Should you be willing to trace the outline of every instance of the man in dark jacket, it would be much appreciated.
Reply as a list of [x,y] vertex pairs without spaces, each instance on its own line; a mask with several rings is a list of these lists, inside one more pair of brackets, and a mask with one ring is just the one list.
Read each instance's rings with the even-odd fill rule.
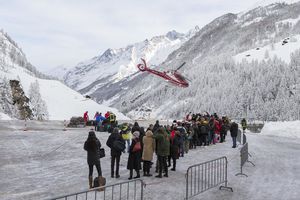
[[175,133],[174,137],[171,137],[170,140],[170,149],[169,164],[172,157],[173,165],[174,166],[170,169],[173,171],[176,171],[176,160],[179,159],[179,149],[180,145],[179,142],[180,136],[180,132],[176,130]]
[[241,121],[242,128],[243,130],[243,132],[244,134],[247,127],[247,122],[245,118],[244,117]]
[[153,134],[157,134],[156,133],[160,127],[159,122],[159,120],[156,120],[156,122],[152,130]]
[[115,177],[118,178],[120,177],[119,173],[119,169],[120,157],[122,153],[123,150],[124,152],[126,145],[125,147],[125,142],[121,135],[120,133],[119,135],[119,130],[118,128],[114,128],[106,143],[106,144],[111,150],[111,177],[114,178],[114,167],[116,161],[116,175]]
[[234,122],[233,122],[230,127],[230,131],[233,142],[233,144],[232,148],[236,148],[236,140],[238,132],[238,124]]
[[100,162],[100,150],[101,144],[97,137],[96,136],[94,131],[90,131],[87,139],[84,144],[84,148],[87,152],[87,162],[89,166],[89,187],[92,188],[93,178],[92,176],[93,172],[93,166],[95,165],[97,169],[98,175],[99,184],[101,187],[100,179],[102,176],[102,172]]
[[138,123],[139,122],[134,122],[134,124],[131,130],[132,132],[132,133],[136,131],[139,131],[140,133],[140,127]]
[[169,137],[165,131],[163,127],[162,127],[158,129],[157,134],[152,136],[156,141],[157,139],[157,149],[156,153],[157,153],[159,164],[159,175],[155,176],[158,178],[162,178],[162,171],[164,167],[164,173],[165,171],[164,177],[168,177],[168,173],[167,160],[170,153],[170,144]]

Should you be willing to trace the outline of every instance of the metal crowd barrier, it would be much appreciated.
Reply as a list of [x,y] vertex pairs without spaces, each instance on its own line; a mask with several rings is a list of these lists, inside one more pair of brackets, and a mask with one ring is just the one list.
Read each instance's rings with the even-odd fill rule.
[[185,199],[187,200],[205,191],[215,187],[225,182],[225,186],[220,186],[219,189],[228,189],[232,191],[233,192],[232,188],[227,186],[227,181],[228,183],[227,176],[227,168],[228,162],[226,157],[225,156],[220,158],[209,161],[195,165],[191,166],[187,169],[186,178],[186,195]]
[[237,173],[236,176],[241,175],[248,177],[247,175],[243,173],[242,168],[243,170],[243,165],[247,162],[251,163],[254,167],[255,166],[254,163],[248,160],[249,159],[249,155],[250,155],[248,151],[248,143],[245,143],[241,149],[240,152],[241,161],[240,164],[240,168],[241,172]]
[[239,144],[243,144],[243,146],[246,142],[247,144],[247,139],[245,133],[246,132],[243,132],[239,129],[238,128],[237,141]]
[[[140,179],[137,179],[124,182],[109,185],[96,188],[92,188],[92,189],[63,196],[57,197],[50,200],[57,200],[61,199],[68,200],[95,200],[99,199],[104,200],[114,199],[123,200],[143,200],[143,195],[144,191],[143,190],[145,186],[144,182]],[[101,187],[103,191],[98,191]]]
[[238,130],[237,139],[236,139],[239,144],[242,144],[242,132],[239,128]]

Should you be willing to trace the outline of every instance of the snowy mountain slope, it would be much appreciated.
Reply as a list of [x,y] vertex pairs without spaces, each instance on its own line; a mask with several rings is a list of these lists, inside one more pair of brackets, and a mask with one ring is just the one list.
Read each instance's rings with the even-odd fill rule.
[[259,1],[253,5],[250,9],[253,9],[259,7],[263,7],[273,4],[280,3],[293,4],[299,2],[299,0],[263,0]]
[[[174,69],[182,63],[186,61],[185,67],[180,70],[182,74],[191,80],[190,87],[184,89],[175,87],[152,75],[147,75],[142,79],[138,80],[138,76],[133,79],[135,86],[110,104],[134,117],[139,110],[150,109],[148,115],[158,118],[180,118],[190,111],[199,112],[215,112],[236,117],[249,117],[273,120],[278,120],[283,118],[288,120],[297,119],[298,114],[294,107],[299,106],[300,90],[299,76],[300,77],[299,51],[293,52],[299,43],[291,41],[283,46],[286,56],[294,53],[291,66],[278,60],[265,60],[261,63],[235,63],[234,59],[237,54],[244,55],[243,52],[260,47],[266,47],[273,44],[275,49],[281,49],[277,46],[287,37],[297,39],[300,32],[300,23],[295,20],[299,18],[300,12],[300,3],[290,4],[275,4],[257,8],[238,14],[226,14],[216,19],[204,27],[193,37],[172,53],[168,57],[161,65],[161,69]],[[264,56],[265,52],[259,51]]]
[[[82,116],[85,111],[89,111],[90,115],[92,115],[97,111],[105,112],[109,110],[113,111],[119,119],[129,119],[123,115],[123,114],[112,108],[98,104],[94,101],[85,99],[82,95],[66,86],[62,83],[58,81],[38,78],[37,73],[40,77],[44,77],[29,63],[28,63],[24,54],[16,44],[2,31],[0,34],[0,82],[7,80],[19,80],[26,96],[29,97],[29,90],[32,83],[38,81],[39,86],[42,99],[45,100],[50,120],[67,120],[74,116]],[[3,104],[12,104],[12,99],[5,99],[2,95],[0,112],[4,112],[1,108],[6,106]],[[2,91],[1,92],[9,93],[12,91]],[[7,113],[6,114],[12,115],[15,113]],[[31,66],[26,68],[22,66]],[[34,69],[31,72],[30,69]]]
[[[119,49],[109,49],[100,56],[95,57],[87,61],[78,64],[75,68],[68,71],[64,78],[65,83],[71,87],[82,93],[91,95],[99,101],[108,100],[108,99],[102,96],[110,96],[102,92],[105,91],[111,91],[116,94],[120,89],[113,86],[117,84],[122,84],[133,77],[138,70],[135,66],[140,62],[140,58],[144,58],[152,64],[157,65],[164,61],[171,52],[180,47],[180,45],[193,36],[199,29],[197,26],[186,34],[182,34],[175,31],[170,31],[165,35],[153,37],[149,40],[147,39],[141,42]],[[111,87],[107,82],[114,83]]]
[[65,65],[61,65],[59,66],[58,66],[49,70],[45,71],[44,73],[56,78],[59,80],[63,81],[64,76],[70,68],[71,67],[63,66]]
[[[242,62],[244,59],[249,62],[257,60],[258,61],[269,60],[267,59],[276,57],[286,62],[286,63],[290,63],[291,59],[290,54],[300,48],[300,35],[295,35],[291,38],[286,38],[282,41],[265,46],[261,47],[257,47],[257,48],[245,51],[234,56],[234,60],[238,62]],[[300,22],[300,17],[299,20]]]

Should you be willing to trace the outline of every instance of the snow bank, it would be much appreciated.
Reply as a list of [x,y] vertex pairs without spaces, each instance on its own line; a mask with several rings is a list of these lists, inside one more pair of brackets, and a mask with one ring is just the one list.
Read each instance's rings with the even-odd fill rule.
[[93,119],[95,112],[98,111],[104,113],[107,111],[110,111],[117,115],[117,120],[129,120],[129,118],[114,108],[99,104],[94,101],[90,99],[86,99],[84,96],[68,87],[59,81],[53,80],[40,79],[35,77],[25,69],[18,66],[14,66],[9,69],[9,72],[0,71],[0,77],[2,76],[11,79],[20,80],[21,84],[26,96],[28,96],[30,84],[38,80],[41,95],[42,99],[46,102],[47,108],[49,115],[49,120],[69,120],[73,116],[82,116],[85,111],[89,112],[90,119]]
[[296,138],[300,138],[300,121],[288,121],[286,122],[269,122],[265,124],[260,134],[277,136],[283,137]]
[[0,112],[0,120],[12,120],[9,116],[5,114]]

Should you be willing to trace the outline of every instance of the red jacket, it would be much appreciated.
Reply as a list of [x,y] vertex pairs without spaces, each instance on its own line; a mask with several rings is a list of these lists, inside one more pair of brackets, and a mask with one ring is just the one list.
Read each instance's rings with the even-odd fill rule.
[[220,134],[221,129],[221,125],[218,120],[215,120],[215,134]]
[[83,117],[85,122],[87,122],[89,118],[88,114],[89,113],[85,112]]
[[109,114],[111,113],[107,112],[104,117],[107,119],[109,119],[107,118],[111,115]]

